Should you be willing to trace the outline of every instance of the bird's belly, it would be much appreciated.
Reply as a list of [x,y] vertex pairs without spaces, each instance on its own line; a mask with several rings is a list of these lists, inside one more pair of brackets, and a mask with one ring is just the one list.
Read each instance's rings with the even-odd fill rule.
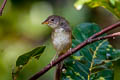
[[52,39],[53,43],[53,44],[56,50],[60,53],[65,51],[66,49],[67,51],[67,47],[70,45],[71,41],[70,37],[71,37],[69,33],[61,32],[56,32],[58,33],[54,33],[53,36],[53,41]]

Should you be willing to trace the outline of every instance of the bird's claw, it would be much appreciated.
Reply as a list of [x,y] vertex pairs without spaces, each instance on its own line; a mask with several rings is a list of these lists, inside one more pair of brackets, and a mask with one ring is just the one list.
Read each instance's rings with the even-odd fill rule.
[[53,63],[53,59],[50,63],[51,67]]
[[69,51],[70,53],[72,50],[72,48],[70,48]]

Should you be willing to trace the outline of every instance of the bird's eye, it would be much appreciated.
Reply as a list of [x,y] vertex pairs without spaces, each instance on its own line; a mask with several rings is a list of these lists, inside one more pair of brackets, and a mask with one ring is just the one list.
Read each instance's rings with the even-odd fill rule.
[[62,23],[64,22],[60,23],[61,27],[64,23]]
[[51,19],[51,21],[54,21],[54,19]]

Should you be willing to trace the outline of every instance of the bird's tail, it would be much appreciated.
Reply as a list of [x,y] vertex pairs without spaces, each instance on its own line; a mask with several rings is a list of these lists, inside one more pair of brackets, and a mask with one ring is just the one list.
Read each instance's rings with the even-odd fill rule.
[[[56,65],[56,66],[55,79],[56,80],[61,80],[61,76],[62,70],[63,62],[61,62]],[[61,55],[58,55],[59,58]]]

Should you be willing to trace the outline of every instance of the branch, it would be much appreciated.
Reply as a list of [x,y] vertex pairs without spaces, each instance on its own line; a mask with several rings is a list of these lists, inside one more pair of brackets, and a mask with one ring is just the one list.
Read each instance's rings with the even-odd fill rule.
[[[120,36],[120,32],[115,33],[102,37],[98,37],[99,36],[111,30],[120,26],[120,22],[114,24],[110,26],[109,26],[106,28],[95,34],[80,44],[71,50],[66,52],[65,54],[60,56],[59,58],[52,62],[54,63],[50,64],[49,64],[39,72],[32,76],[29,80],[35,80],[41,76],[54,66],[66,58],[79,50],[85,46],[96,41],[105,39],[112,38],[118,36]],[[98,38],[96,38],[97,36]]]
[[2,16],[2,13],[7,1],[8,0],[4,0],[4,1],[0,9],[0,16]]
[[89,44],[91,41],[92,43],[96,41],[106,39],[113,38],[113,40],[116,36],[120,36],[120,32],[115,32],[117,33],[110,34],[106,36],[96,38],[92,39],[91,40],[90,42],[88,39]]
[[120,32],[116,32],[118,33],[114,33],[106,36],[100,37],[94,39],[90,39],[85,41],[76,47],[71,50],[70,50],[66,53],[58,58],[57,60],[53,61],[53,63],[51,64],[49,64],[39,72],[34,75],[34,76],[29,79],[30,80],[35,80],[41,76],[50,69],[57,64],[66,58],[71,55],[85,46],[96,41],[102,40],[105,39],[112,38],[118,36],[120,36]]
[[109,26],[105,28],[99,32],[90,37],[89,39],[92,39],[97,37],[109,31],[114,29],[115,28],[120,26],[120,21],[116,23]]

